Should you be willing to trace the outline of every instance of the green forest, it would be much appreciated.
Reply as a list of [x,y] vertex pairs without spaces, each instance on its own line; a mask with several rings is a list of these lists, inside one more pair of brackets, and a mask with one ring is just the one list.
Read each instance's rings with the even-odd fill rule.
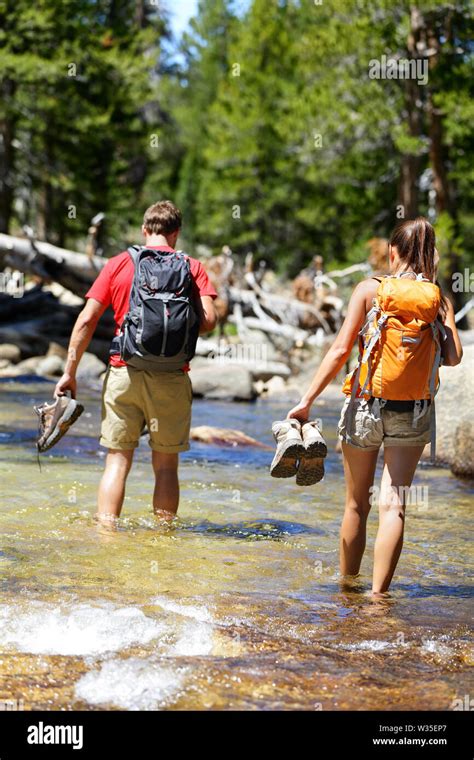
[[[225,0],[201,0],[197,15],[180,41],[173,40],[168,12],[158,0],[0,0],[0,232],[18,235],[26,224],[40,240],[83,251],[92,217],[101,211],[106,215],[100,246],[103,255],[113,255],[137,239],[144,208],[160,198],[171,198],[182,208],[184,219],[182,246],[197,252],[202,244],[217,253],[228,244],[237,255],[252,253],[280,272],[293,276],[318,253],[329,267],[365,259],[367,239],[387,235],[398,220],[424,214],[436,223],[440,253],[444,254],[444,277],[473,261],[473,75],[473,15],[470,0],[417,2],[377,0],[254,0],[243,5]],[[427,65],[427,77],[375,76],[370,62],[384,57]]]

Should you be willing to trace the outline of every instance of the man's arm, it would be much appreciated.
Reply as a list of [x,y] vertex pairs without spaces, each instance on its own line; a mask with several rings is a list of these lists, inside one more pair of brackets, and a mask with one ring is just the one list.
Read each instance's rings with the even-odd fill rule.
[[74,399],[76,395],[76,373],[78,365],[89,344],[95,330],[98,321],[106,308],[103,304],[93,298],[89,298],[84,308],[80,313],[74,326],[71,336],[68,349],[68,357],[63,375],[60,379],[55,388],[54,395],[59,396],[64,395],[69,390]]
[[217,316],[212,296],[200,296],[196,301],[197,310],[200,322],[200,328],[199,333],[202,334],[210,332],[216,327],[217,321]]

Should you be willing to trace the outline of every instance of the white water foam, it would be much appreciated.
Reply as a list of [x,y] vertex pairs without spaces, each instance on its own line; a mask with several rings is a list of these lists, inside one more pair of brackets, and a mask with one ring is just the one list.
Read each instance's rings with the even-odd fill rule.
[[175,613],[185,617],[189,617],[201,622],[212,622],[213,618],[209,610],[203,605],[195,605],[181,604],[165,598],[166,597],[155,597],[150,604],[158,606],[167,611]]
[[428,639],[423,641],[423,645],[421,648],[421,652],[424,654],[434,654],[443,657],[450,657],[453,653],[453,649],[445,644],[442,640]]
[[75,696],[93,705],[113,705],[120,708],[130,710],[152,710],[164,706],[176,698],[177,693],[181,690],[184,682],[184,672],[178,672],[170,667],[160,665],[152,662],[148,659],[132,658],[126,660],[113,660],[103,663],[100,669],[89,672],[78,681],[75,687]]
[[204,623],[190,623],[183,628],[177,641],[171,648],[168,655],[173,656],[203,656],[211,654],[214,645],[213,628],[211,625]]
[[209,610],[204,605],[193,605],[183,604],[161,597],[157,597],[152,600],[152,604],[160,607],[167,612],[173,613],[193,621],[186,622],[177,641],[171,648],[168,654],[172,656],[192,656],[207,655],[211,653],[213,646],[213,618]]
[[381,640],[364,640],[356,643],[338,645],[338,648],[350,651],[370,651],[377,652],[391,650],[395,650],[408,644],[401,642],[392,642]]
[[19,651],[37,654],[51,654],[85,656],[90,655],[95,656],[128,648],[133,645],[146,644],[165,634],[165,624],[148,617],[137,607],[126,607],[118,608],[112,604],[91,605],[83,603],[75,605],[69,603],[58,606],[37,601],[29,603],[27,611],[6,605],[0,606],[0,624],[2,645],[16,647]]

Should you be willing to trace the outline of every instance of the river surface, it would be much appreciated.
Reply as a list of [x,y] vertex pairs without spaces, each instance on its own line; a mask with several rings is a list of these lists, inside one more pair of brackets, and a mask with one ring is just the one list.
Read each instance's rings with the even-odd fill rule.
[[[342,589],[338,575],[338,535],[344,492],[341,457],[334,451],[338,408],[328,405],[317,407],[330,448],[324,481],[312,488],[299,488],[292,481],[269,478],[270,449],[216,447],[197,443],[181,458],[181,507],[173,525],[161,524],[151,513],[152,476],[148,446],[144,438],[136,455],[118,530],[99,529],[94,520],[96,491],[105,454],[98,444],[100,389],[80,388],[86,410],[69,434],[41,459],[41,473],[35,456],[36,418],[31,406],[49,398],[54,385],[27,379],[0,382],[1,532],[0,557],[0,700],[15,700],[26,709],[167,709],[324,710],[328,709],[449,710],[474,697],[472,631],[472,556],[469,539],[474,492],[472,484],[455,479],[448,470],[420,467],[416,481],[419,496],[408,508],[405,546],[390,596],[375,602],[368,594],[377,517],[375,509],[370,519],[368,545],[360,577],[351,590]],[[196,401],[193,407],[193,423],[238,428],[271,446],[270,423],[287,412],[287,404],[262,400],[252,404]]]

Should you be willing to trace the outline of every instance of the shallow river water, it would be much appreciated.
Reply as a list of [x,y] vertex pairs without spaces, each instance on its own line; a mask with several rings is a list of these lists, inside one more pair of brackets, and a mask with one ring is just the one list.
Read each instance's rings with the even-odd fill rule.
[[[35,457],[36,419],[31,406],[50,397],[52,384],[23,381],[0,382],[1,530],[0,561],[0,700],[20,700],[24,709],[408,709],[449,710],[474,694],[471,591],[472,565],[469,536],[474,489],[443,469],[419,468],[416,483],[423,497],[408,507],[405,547],[390,596],[376,603],[370,596],[371,557],[377,522],[376,510],[371,515],[367,550],[359,580],[351,591],[342,590],[338,576],[338,534],[344,494],[341,457],[334,450],[338,409],[329,405],[317,407],[330,448],[324,482],[303,490],[291,482],[269,478],[270,449],[220,448],[197,443],[181,458],[181,505],[175,525],[161,525],[151,513],[152,472],[145,438],[137,453],[118,530],[100,530],[94,521],[96,491],[105,455],[98,444],[99,390],[80,388],[86,411],[63,441],[41,458],[41,474]],[[270,424],[288,410],[286,404],[261,401],[252,404],[194,401],[193,423],[237,428],[271,445]]]

